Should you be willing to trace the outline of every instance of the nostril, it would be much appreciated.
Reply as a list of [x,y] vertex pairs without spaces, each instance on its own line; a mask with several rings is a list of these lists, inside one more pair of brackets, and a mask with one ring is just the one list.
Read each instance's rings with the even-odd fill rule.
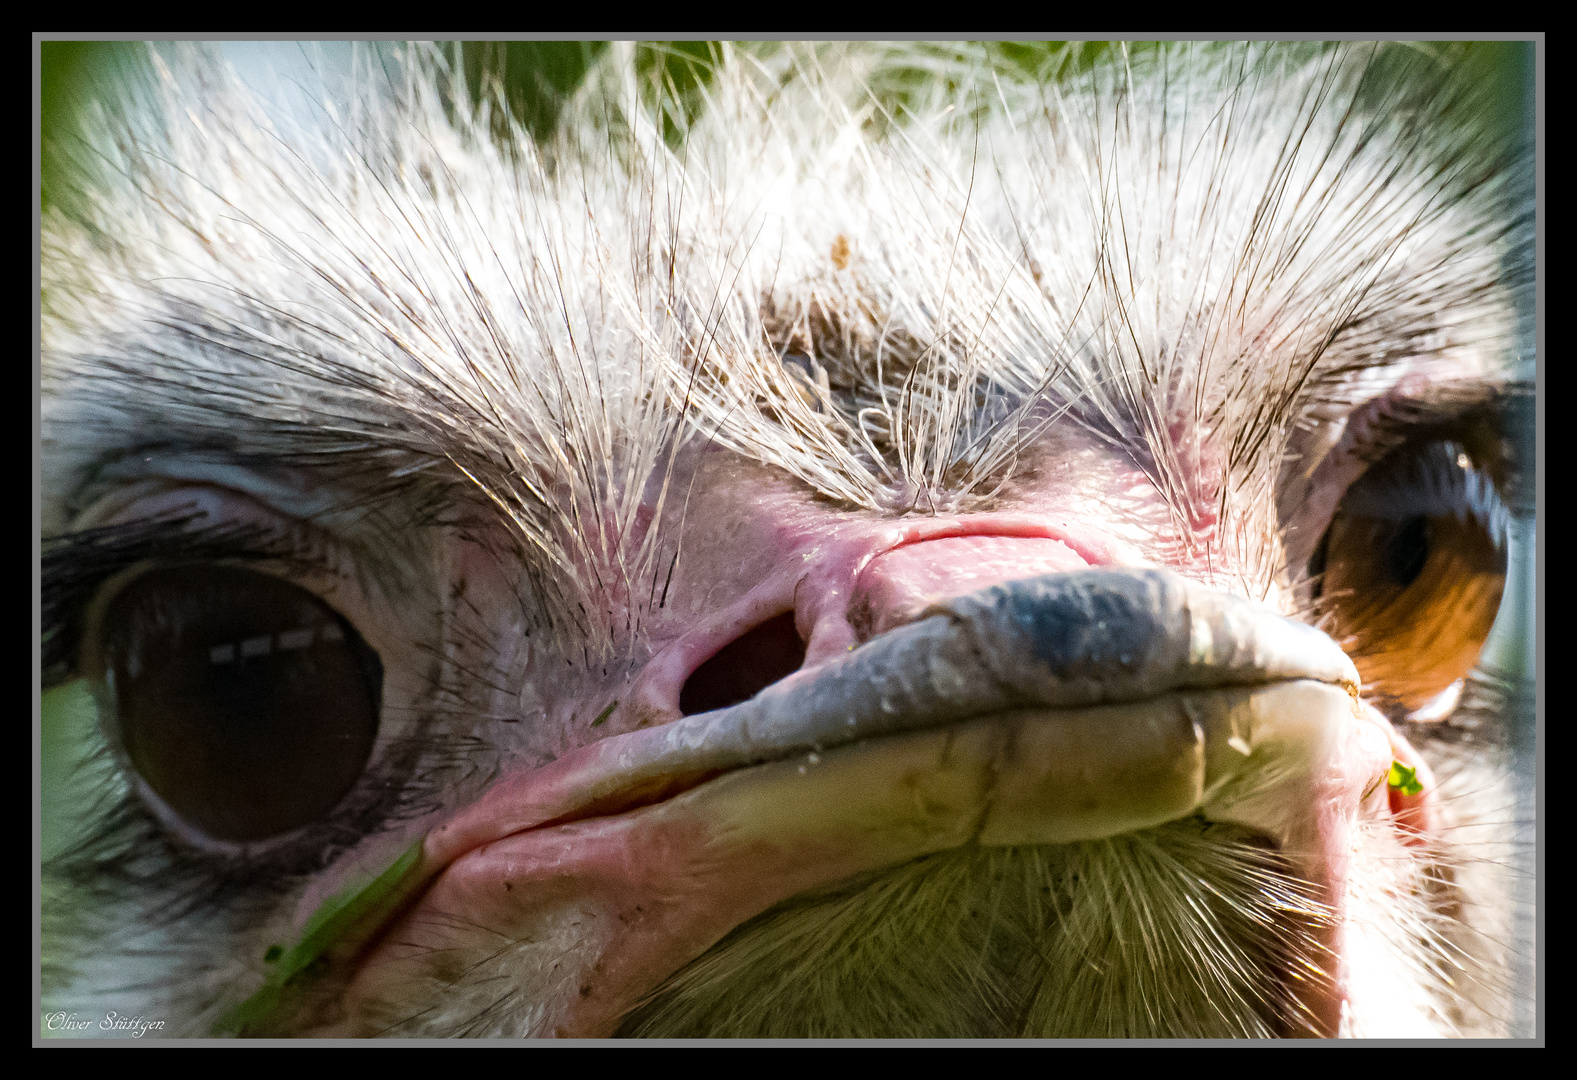
[[797,670],[803,665],[807,650],[796,629],[794,612],[786,612],[756,626],[728,644],[691,674],[681,690],[680,709],[686,715],[706,712],[748,700],[762,689]]

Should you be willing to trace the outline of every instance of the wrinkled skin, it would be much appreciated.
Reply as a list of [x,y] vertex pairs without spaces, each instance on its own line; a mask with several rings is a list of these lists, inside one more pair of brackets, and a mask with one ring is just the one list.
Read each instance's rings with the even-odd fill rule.
[[[432,861],[448,866],[423,898],[369,958],[349,992],[350,1016],[324,1033],[363,1033],[410,1009],[407,994],[483,958],[490,939],[528,937],[569,908],[580,915],[577,974],[559,974],[565,999],[550,1010],[556,1035],[610,1035],[625,1011],[734,926],[799,893],[971,840],[979,820],[971,802],[930,822],[891,801],[936,774],[948,780],[951,745],[938,762],[929,746],[870,746],[870,758],[815,786],[781,768],[754,781],[740,775],[732,787],[688,806],[676,799],[647,812],[550,828],[514,830],[521,803],[534,801],[533,773],[507,779],[508,798],[488,796],[428,839]],[[1112,517],[1069,485],[1043,481],[994,513],[895,522],[829,511],[764,471],[720,454],[704,459],[690,511],[693,521],[730,523],[696,538],[697,557],[670,594],[677,626],[610,718],[608,736],[678,720],[677,697],[685,676],[718,648],[765,618],[790,609],[805,643],[807,669],[837,659],[869,634],[905,624],[934,602],[1014,578],[1091,566],[1145,565],[1141,552],[1102,528]],[[1350,707],[1336,710],[1335,748],[1274,797],[1296,799],[1295,824],[1264,816],[1265,827],[1296,836],[1300,869],[1321,886],[1320,899],[1340,910],[1345,837],[1356,817],[1391,821],[1394,810],[1375,781],[1394,757],[1417,757],[1376,713]],[[1132,485],[1132,471],[1086,447],[1081,482],[1106,474]],[[1340,1017],[1340,991],[1332,987],[1309,1005],[1326,1033],[1334,1033]],[[586,716],[598,697],[572,696],[554,711]]]
[[[986,512],[896,518],[829,507],[788,478],[719,450],[690,455],[692,496],[681,523],[689,550],[651,634],[652,656],[625,681],[558,680],[533,698],[547,722],[496,729],[499,776],[401,832],[376,836],[320,878],[298,904],[297,919],[422,833],[422,891],[358,955],[338,1002],[270,1016],[256,1031],[320,1035],[437,1031],[494,990],[485,976],[501,941],[552,942],[552,966],[525,952],[510,959],[510,975],[532,994],[531,1030],[565,1036],[609,1036],[628,1011],[734,927],[796,895],[962,845],[1015,843],[1055,835],[1065,801],[1056,790],[1033,790],[1006,831],[986,827],[981,813],[1037,754],[1004,755],[1000,734],[968,722],[789,758],[715,779],[688,771],[588,808],[581,789],[620,770],[620,760],[586,755],[680,720],[679,694],[689,675],[720,648],[771,617],[790,611],[805,650],[803,680],[940,602],[999,583],[1093,567],[1163,566],[1216,585],[1227,576],[1190,563],[1166,562],[1162,538],[1130,541],[1112,526],[1144,520],[1153,497],[1132,465],[1071,432],[1046,437],[1033,466]],[[1320,673],[1312,655],[1308,674],[1325,684],[1263,676],[1260,685],[1325,687],[1310,700],[1291,699],[1322,731],[1287,757],[1264,749],[1244,778],[1255,793],[1249,805],[1200,808],[1275,838],[1319,903],[1341,912],[1350,832],[1360,823],[1429,825],[1433,790],[1409,800],[1378,783],[1393,759],[1421,760],[1380,715],[1354,701],[1352,675]],[[497,551],[473,540],[442,540],[428,557],[465,583],[465,604],[444,614],[474,642],[505,638],[518,601]],[[129,520],[200,498],[226,519],[267,514],[257,501],[183,483],[115,510]],[[1337,960],[1327,981],[1305,995],[1287,1033],[1335,1033],[1341,1021],[1344,971]],[[1162,692],[1093,721],[1137,733],[1169,697]],[[1119,792],[1147,784],[1143,762],[1120,766],[1097,782]],[[1075,837],[1122,832],[1123,806],[1115,806]],[[499,715],[521,707],[511,694],[472,706]],[[1340,923],[1321,929],[1322,947],[1341,957]],[[342,580],[336,599],[348,612],[369,610],[368,600],[351,603]],[[1082,768],[1099,768],[1116,747],[1096,748]],[[556,666],[552,653],[531,655],[528,671]],[[587,723],[615,694],[619,703],[600,724]],[[1152,751],[1163,760],[1192,750],[1169,744]],[[1279,777],[1261,791],[1255,769]],[[379,643],[377,624],[363,621],[363,634]],[[1153,820],[1195,809],[1185,802]],[[1121,506],[1099,493],[1122,491]]]

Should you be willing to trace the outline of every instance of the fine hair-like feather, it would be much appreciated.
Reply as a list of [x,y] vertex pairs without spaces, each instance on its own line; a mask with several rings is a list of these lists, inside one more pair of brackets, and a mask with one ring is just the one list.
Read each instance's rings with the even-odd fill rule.
[[[716,47],[688,99],[613,46],[562,106],[552,131],[530,130],[485,83],[475,94],[449,51],[421,47],[360,53],[338,98],[306,92],[307,108],[273,109],[200,50],[153,49],[150,76],[62,144],[83,178],[45,217],[43,236],[44,533],[56,536],[149,460],[181,480],[274,470],[303,518],[333,527],[385,589],[415,588],[429,535],[504,525],[527,650],[613,684],[645,662],[683,546],[691,454],[711,446],[775,469],[836,511],[895,517],[1013,507],[1041,436],[1073,428],[1124,454],[1146,485],[1124,504],[1117,527],[1145,556],[1300,615],[1310,610],[1285,527],[1310,448],[1330,445],[1353,409],[1406,375],[1496,385],[1522,378],[1506,265],[1523,239],[1515,158],[1473,115],[1478,93],[1424,49],[1193,44],[1100,54],[1050,50],[1027,72],[988,48],[925,46]],[[1252,837],[1191,821],[1095,844],[940,855],[767,911],[668,982],[626,1022],[632,1034],[1259,1035],[1307,1027],[1285,979],[1327,977],[1309,928],[1333,917]],[[1512,780],[1501,748],[1446,753],[1456,826],[1430,847],[1361,835],[1350,932],[1371,943],[1345,1031],[1383,1033],[1394,1015],[1438,1033],[1502,1031]],[[220,940],[252,940],[314,869],[291,864],[237,898],[163,862],[101,748],[108,830],[55,865],[54,889],[87,897],[50,924],[60,994],[105,1001],[122,978],[89,947],[158,957],[137,969],[153,1000],[208,1023],[244,963],[227,948],[200,957],[169,920],[145,920],[184,888],[180,910]],[[445,1034],[537,1034],[528,1003],[501,1009],[481,977],[409,1030]],[[496,751],[426,733],[407,749],[428,790],[499,769]],[[521,660],[484,641],[484,674],[529,701]],[[465,709],[477,697],[451,674],[434,677],[430,708]],[[542,733],[530,752],[551,759],[556,744]]]

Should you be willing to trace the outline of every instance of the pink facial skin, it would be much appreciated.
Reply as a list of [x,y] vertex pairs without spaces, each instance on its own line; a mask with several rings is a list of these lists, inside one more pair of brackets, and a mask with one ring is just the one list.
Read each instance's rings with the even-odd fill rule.
[[[1154,565],[1134,546],[1100,525],[1098,518],[1076,506],[1069,492],[1057,500],[1025,500],[1026,505],[970,515],[889,519],[832,511],[808,499],[802,488],[780,476],[726,455],[710,454],[699,463],[684,528],[705,534],[685,574],[674,581],[669,622],[683,627],[679,637],[657,650],[616,719],[653,724],[679,716],[678,695],[687,676],[725,645],[770,617],[791,611],[806,649],[806,669],[841,655],[866,638],[909,620],[930,602],[1014,578],[1090,565]],[[925,544],[974,538],[978,548],[952,546],[936,551]],[[926,547],[924,556],[905,554],[918,544]],[[1137,483],[1131,470],[1124,470],[1123,483]]]
[[[846,761],[820,779],[798,779],[813,763],[795,759],[722,776],[678,776],[606,806],[586,806],[585,791],[619,773],[625,740],[680,718],[680,693],[688,676],[724,646],[766,620],[790,611],[805,647],[803,678],[868,639],[912,620],[938,601],[1004,581],[1091,566],[1160,564],[1221,586],[1231,570],[1219,551],[1181,553],[1156,526],[1159,499],[1134,467],[1064,438],[987,512],[893,518],[831,509],[785,477],[718,452],[700,455],[682,525],[689,553],[673,579],[670,600],[651,629],[652,651],[629,685],[615,690],[573,678],[547,679],[540,722],[509,725],[517,740],[499,778],[464,805],[423,821],[425,893],[379,936],[360,964],[335,1019],[307,1033],[374,1035],[410,1020],[402,1003],[462,994],[495,957],[511,956],[507,972],[539,1010],[530,1029],[545,1034],[605,1037],[643,996],[742,922],[798,893],[971,841],[972,820],[945,812],[990,788],[990,732],[958,733],[980,752],[938,756],[935,740],[905,736],[845,748],[870,774],[942,785],[938,813],[921,821],[897,818],[879,790],[862,791]],[[1339,915],[1324,943],[1340,958],[1342,905],[1354,824],[1359,817],[1389,817],[1417,844],[1435,828],[1433,782],[1418,755],[1378,712],[1362,706],[1333,724],[1282,781],[1220,814],[1272,836]],[[469,582],[467,599],[499,637],[516,597],[495,554],[461,543],[445,555],[451,570]],[[225,489],[154,483],[145,497],[115,507],[111,519],[194,502],[227,519],[268,512]],[[1338,960],[1329,980],[1303,997],[1320,1030],[1334,1034],[1341,1013],[1344,973]],[[1407,798],[1387,789],[1383,779],[1392,759],[1420,769],[1424,793]],[[301,920],[340,886],[341,876],[331,872],[301,901]],[[820,814],[804,814],[795,785],[826,783]],[[345,874],[377,868],[380,851],[368,847],[340,863]],[[541,942],[554,959],[540,964],[519,952],[519,942]],[[621,702],[599,726],[588,721],[614,697]],[[554,658],[526,652],[528,671]],[[408,842],[407,833],[382,837],[383,846]]]
[[[432,882],[414,906],[384,932],[358,969],[337,1019],[310,1034],[379,1034],[409,1020],[401,1002],[433,999],[423,986],[462,996],[505,952],[513,958],[507,974],[541,1010],[529,1023],[536,1033],[586,1037],[609,1036],[627,1009],[740,923],[798,893],[969,841],[969,833],[944,814],[917,827],[872,828],[884,811],[844,784],[823,801],[834,809],[807,817],[779,790],[806,761],[781,762],[721,777],[685,776],[622,805],[587,810],[578,793],[619,769],[621,737],[679,718],[679,693],[688,675],[729,642],[765,620],[789,611],[806,645],[805,669],[812,669],[872,636],[916,618],[930,603],[1005,580],[1096,565],[1158,562],[1110,530],[1111,509],[1082,490],[1029,489],[990,513],[892,519],[828,509],[786,479],[724,455],[707,455],[685,525],[700,551],[676,578],[665,621],[652,632],[658,645],[604,728],[554,731],[556,745],[529,752],[473,803],[430,829],[422,858]],[[1417,754],[1371,709],[1353,707],[1307,748],[1302,767],[1224,815],[1273,836],[1338,915],[1325,944],[1340,958],[1340,919],[1353,827],[1359,817],[1393,816],[1410,830],[1428,828],[1432,791],[1399,804],[1383,784],[1391,759],[1418,762]],[[926,782],[950,769],[931,745],[853,746],[854,753],[888,754],[877,766]],[[1320,1032],[1334,1034],[1341,1012],[1344,974],[1338,960],[1326,985],[1310,987],[1304,1000]],[[1145,495],[1131,467],[1110,461],[1104,490],[1143,504]],[[603,699],[596,690],[569,690],[550,716],[591,715]],[[991,779],[960,774],[949,791],[966,791]]]

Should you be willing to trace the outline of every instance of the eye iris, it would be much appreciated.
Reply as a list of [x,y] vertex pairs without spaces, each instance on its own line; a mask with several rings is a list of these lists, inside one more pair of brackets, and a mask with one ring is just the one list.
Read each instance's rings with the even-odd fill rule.
[[214,839],[257,840],[288,832],[326,816],[357,781],[370,755],[378,724],[382,675],[379,659],[343,618],[309,592],[277,578],[239,567],[165,567],[144,573],[115,596],[104,611],[104,656],[122,744],[136,772],[181,819]]
[[1332,632],[1345,644],[1366,685],[1410,711],[1421,706],[1471,671],[1497,614],[1505,579],[1506,557],[1501,534],[1503,511],[1485,479],[1453,442],[1406,446],[1378,464],[1348,491],[1310,565],[1311,573],[1320,575],[1321,602],[1332,621]]

